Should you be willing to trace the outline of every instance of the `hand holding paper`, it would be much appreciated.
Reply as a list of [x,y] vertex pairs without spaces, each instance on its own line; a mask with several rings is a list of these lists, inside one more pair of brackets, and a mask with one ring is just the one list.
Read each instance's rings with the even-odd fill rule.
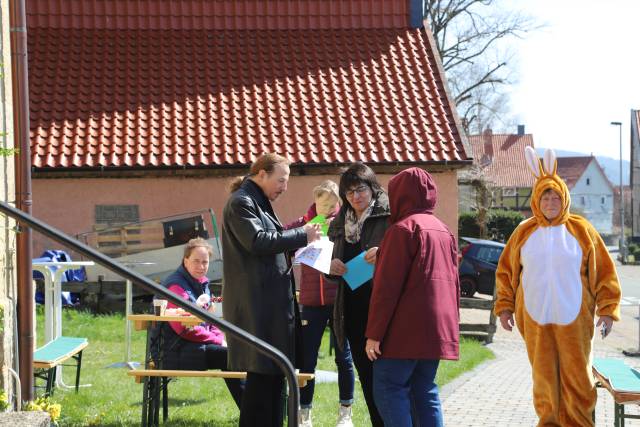
[[317,270],[326,274],[329,274],[332,254],[334,244],[327,237],[323,237],[314,241],[305,247],[298,250],[295,255],[294,261],[303,264],[308,265]]
[[345,264],[347,268],[347,272],[343,276],[344,279],[353,291],[373,277],[374,269],[374,265],[364,260],[366,252],[363,252]]
[[319,224],[323,235],[326,236],[328,231],[329,225],[329,223],[327,219],[324,215],[317,215],[317,216],[311,219],[307,224]]

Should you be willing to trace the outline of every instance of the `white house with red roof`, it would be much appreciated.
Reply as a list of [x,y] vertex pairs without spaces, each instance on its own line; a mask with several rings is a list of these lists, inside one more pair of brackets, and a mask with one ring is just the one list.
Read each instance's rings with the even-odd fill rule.
[[580,214],[590,221],[600,234],[608,235],[613,233],[614,194],[614,188],[606,176],[595,156],[579,156],[577,157],[558,157],[557,162],[558,166],[557,171],[558,175],[564,179],[569,189],[571,198],[571,212]]
[[[471,163],[431,32],[423,23],[422,0],[319,1],[315,0],[248,0],[226,1],[181,0],[97,1],[28,0],[29,83],[34,215],[71,234],[93,229],[99,208],[114,208],[113,212],[137,213],[141,219],[211,208],[219,215],[227,198],[226,186],[231,176],[245,174],[252,160],[266,152],[277,152],[293,160],[289,190],[274,207],[284,222],[303,215],[312,201],[312,188],[326,178],[337,179],[342,167],[358,160],[372,165],[384,186],[392,175],[409,166],[420,166],[433,173],[441,192],[436,214],[457,231],[457,170]],[[35,253],[48,243],[39,242]]]

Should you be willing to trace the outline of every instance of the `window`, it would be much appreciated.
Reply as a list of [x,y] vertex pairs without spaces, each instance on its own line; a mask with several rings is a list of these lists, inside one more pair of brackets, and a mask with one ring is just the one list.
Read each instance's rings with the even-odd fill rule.
[[498,247],[494,247],[482,246],[478,251],[477,257],[481,260],[490,263],[497,265],[503,248]]
[[605,204],[605,197],[601,197],[601,204]]
[[580,196],[580,204],[583,206],[585,206],[585,198],[584,196]]
[[516,188],[504,188],[503,187],[502,192],[503,197],[512,197],[516,196]]
[[586,178],[586,185],[590,185],[590,178]]
[[139,221],[139,209],[138,205],[95,205],[95,222],[98,224],[120,224]]

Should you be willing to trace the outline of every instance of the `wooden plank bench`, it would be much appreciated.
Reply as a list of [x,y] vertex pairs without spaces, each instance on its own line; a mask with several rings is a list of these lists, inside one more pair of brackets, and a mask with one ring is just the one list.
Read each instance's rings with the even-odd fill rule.
[[594,359],[592,367],[592,371],[599,386],[603,387],[608,390],[614,400],[614,427],[624,427],[625,423],[625,419],[640,419],[640,415],[625,414],[624,405],[631,404],[640,404],[640,372],[627,365],[623,360],[615,359]]
[[[135,377],[136,384],[144,382],[143,405],[142,426],[155,426],[159,425],[159,406],[160,394],[162,391],[163,422],[168,419],[168,384],[170,378],[223,378],[246,379],[246,372],[211,370],[202,371],[184,370],[144,369],[135,369],[127,372],[127,375]],[[298,386],[302,387],[306,386],[307,382],[314,378],[314,374],[302,373],[297,372]]]
[[88,344],[87,338],[69,337],[61,336],[48,343],[34,352],[33,361],[34,377],[46,380],[45,390],[45,396],[49,396],[53,394],[53,390],[56,379],[57,366],[66,366],[62,363],[71,358],[76,361],[76,377],[75,390],[78,392],[82,358],[82,353]]

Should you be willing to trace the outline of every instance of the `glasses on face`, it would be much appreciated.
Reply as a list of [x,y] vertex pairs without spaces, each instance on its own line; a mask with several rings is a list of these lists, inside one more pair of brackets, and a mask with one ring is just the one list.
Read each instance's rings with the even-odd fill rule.
[[345,194],[347,198],[351,198],[356,194],[361,195],[365,193],[369,188],[367,185],[362,185],[358,187],[353,189],[351,189],[346,191]]

